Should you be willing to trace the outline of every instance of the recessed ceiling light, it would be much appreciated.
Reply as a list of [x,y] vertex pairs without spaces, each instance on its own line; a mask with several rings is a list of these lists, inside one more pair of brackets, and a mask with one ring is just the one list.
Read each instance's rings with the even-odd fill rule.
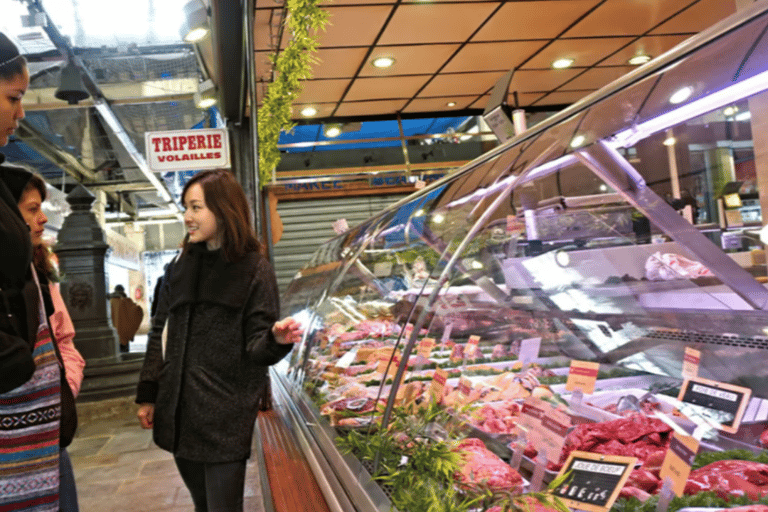
[[570,143],[570,147],[573,148],[577,148],[581,146],[585,141],[585,136],[581,135],[578,135],[574,137]]
[[216,104],[216,100],[217,99],[208,97],[209,98],[203,98],[198,102],[196,106],[201,109],[206,109],[211,107],[215,105]]
[[670,97],[669,102],[673,104],[678,104],[683,102],[687,100],[691,96],[693,92],[693,87],[687,86],[678,90]]
[[438,224],[444,222],[445,218],[443,214],[437,213],[439,214],[435,214],[432,218],[432,222]]
[[668,146],[672,146],[676,144],[676,140],[674,136],[673,138],[672,136],[667,138],[663,141],[663,145]]
[[311,106],[307,106],[301,110],[301,115],[305,117],[312,117],[316,115],[317,113],[317,109]]
[[646,63],[650,61],[651,60],[651,56],[643,54],[639,54],[629,59],[628,63],[631,65],[641,65]]
[[556,60],[552,62],[551,66],[555,69],[563,69],[571,67],[575,61],[573,58],[562,58]]
[[209,31],[207,27],[199,27],[193,29],[184,36],[184,41],[191,43],[196,43],[202,40],[208,35]]
[[749,111],[741,112],[740,112],[733,118],[737,121],[745,121],[750,119],[751,118],[751,114]]
[[729,117],[733,116],[738,112],[738,108],[737,108],[733,106],[728,106],[730,107],[726,107],[723,111],[724,116]]
[[454,107],[456,106],[456,102],[451,101],[446,104],[447,107]]
[[394,58],[386,56],[376,58],[372,61],[372,65],[377,68],[382,69],[391,67],[395,62]]
[[325,130],[324,133],[326,137],[333,138],[339,136],[342,132],[341,127],[338,125],[328,125]]

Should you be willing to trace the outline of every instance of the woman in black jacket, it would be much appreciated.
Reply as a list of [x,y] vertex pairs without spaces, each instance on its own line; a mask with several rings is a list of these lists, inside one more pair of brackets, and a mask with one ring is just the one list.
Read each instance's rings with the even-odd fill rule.
[[[29,510],[55,512],[59,510],[59,458],[60,372],[45,313],[41,308],[41,293],[31,266],[32,248],[29,230],[17,205],[17,200],[12,193],[21,180],[27,180],[30,173],[18,168],[2,165],[4,158],[0,155],[0,466],[0,510]],[[29,85],[29,75],[25,60],[5,34],[0,33],[0,146],[5,146],[24,115],[21,100]]]
[[[197,512],[242,512],[246,460],[249,456],[260,391],[267,384],[267,367],[282,359],[301,336],[299,324],[290,318],[279,321],[279,297],[273,268],[262,255],[248,216],[249,208],[243,190],[228,170],[198,172],[185,186],[182,196],[187,234],[180,257],[170,265],[164,278],[137,392],[138,414],[142,427],[153,428],[153,437],[158,446],[173,453],[180,473],[191,494]],[[162,341],[164,327],[167,331],[166,343]]]

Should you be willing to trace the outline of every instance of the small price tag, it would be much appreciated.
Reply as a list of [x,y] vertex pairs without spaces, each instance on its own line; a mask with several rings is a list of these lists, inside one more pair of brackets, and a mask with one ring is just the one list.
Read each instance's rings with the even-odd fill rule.
[[506,233],[510,235],[516,233],[522,233],[525,229],[525,224],[516,219],[515,215],[507,215],[506,229]]
[[523,403],[521,408],[521,412],[516,425],[520,432],[525,434],[532,443],[539,451],[541,438],[538,432],[541,426],[541,419],[546,412],[552,407],[549,404],[538,398],[532,397],[527,397]]
[[633,469],[637,461],[634,457],[608,456],[599,454],[577,451],[572,451],[560,472],[559,477],[569,472],[570,476],[560,487],[554,489],[554,494],[563,500],[567,506],[575,510],[581,510],[589,512],[607,512],[612,506]]
[[525,366],[538,358],[541,344],[541,337],[533,338],[521,340],[518,358],[521,363]]
[[335,366],[339,368],[346,369],[356,360],[358,350],[357,346],[351,350],[347,351],[343,356],[336,361]]
[[689,379],[696,378],[698,375],[699,366],[701,358],[701,352],[690,347],[686,347],[684,353],[682,369],[682,375],[684,379]]
[[433,378],[431,382],[430,389],[430,396],[438,400],[442,397],[447,381],[448,377],[448,373],[443,369],[437,368],[434,373]]
[[548,460],[554,461],[558,461],[563,448],[568,430],[571,426],[571,418],[562,412],[554,409],[550,409],[541,417],[541,450],[545,453]]
[[453,325],[454,324],[450,323],[446,325],[441,338],[441,344],[445,345],[450,339],[451,332],[452,332]]
[[675,495],[682,496],[686,485],[687,480],[690,474],[692,465],[699,448],[699,441],[692,437],[688,436],[682,436],[675,432],[672,437],[660,471],[660,477],[662,481],[668,477],[671,482],[671,488]]
[[424,188],[426,186],[426,182],[422,180],[417,180],[414,184],[414,186],[416,190],[420,190]]
[[565,390],[572,391],[579,390],[586,394],[593,394],[599,369],[599,363],[583,361],[578,361],[574,360],[571,363]]
[[[701,378],[685,379],[678,397],[679,401],[704,408],[701,414],[710,420],[719,425],[719,429],[729,433],[736,433],[751,396],[751,389]],[[695,417],[688,416],[695,421]],[[685,410],[681,411],[685,414]]]
[[450,362],[455,363],[463,360],[464,356],[464,347],[459,344],[455,344],[451,350],[451,353],[449,357]]
[[333,229],[336,234],[342,234],[348,230],[349,228],[348,224],[346,219],[342,218],[341,218],[336,221],[332,224]]
[[476,355],[479,349],[480,336],[471,335],[468,340],[465,351],[465,357],[472,357]]
[[468,398],[472,390],[472,383],[468,378],[464,377],[460,377],[458,385],[458,391],[466,398]]
[[341,341],[337,339],[331,345],[331,356],[334,357],[338,357],[340,353],[341,349]]
[[435,345],[435,341],[434,338],[425,338],[420,341],[418,346],[417,355],[428,360]]

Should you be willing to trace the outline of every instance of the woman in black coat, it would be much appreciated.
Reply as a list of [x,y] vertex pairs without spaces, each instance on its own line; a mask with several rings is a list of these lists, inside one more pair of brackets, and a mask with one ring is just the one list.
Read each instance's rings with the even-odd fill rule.
[[[185,186],[182,196],[188,233],[180,256],[166,271],[137,392],[138,414],[142,427],[153,428],[153,437],[158,446],[173,453],[181,475],[192,496],[196,511],[242,511],[246,460],[249,456],[260,391],[267,383],[267,368],[284,357],[301,337],[299,325],[291,317],[279,322],[279,297],[273,269],[262,255],[248,216],[249,209],[243,190],[228,170],[198,172]],[[163,342],[164,327],[168,335]]]

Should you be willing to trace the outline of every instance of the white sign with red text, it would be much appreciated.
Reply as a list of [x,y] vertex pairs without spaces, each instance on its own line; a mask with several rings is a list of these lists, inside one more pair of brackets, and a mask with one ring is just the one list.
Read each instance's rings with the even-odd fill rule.
[[151,132],[145,134],[147,164],[152,171],[161,172],[187,170],[200,170],[230,167],[228,133],[226,129],[195,129],[190,130]]

